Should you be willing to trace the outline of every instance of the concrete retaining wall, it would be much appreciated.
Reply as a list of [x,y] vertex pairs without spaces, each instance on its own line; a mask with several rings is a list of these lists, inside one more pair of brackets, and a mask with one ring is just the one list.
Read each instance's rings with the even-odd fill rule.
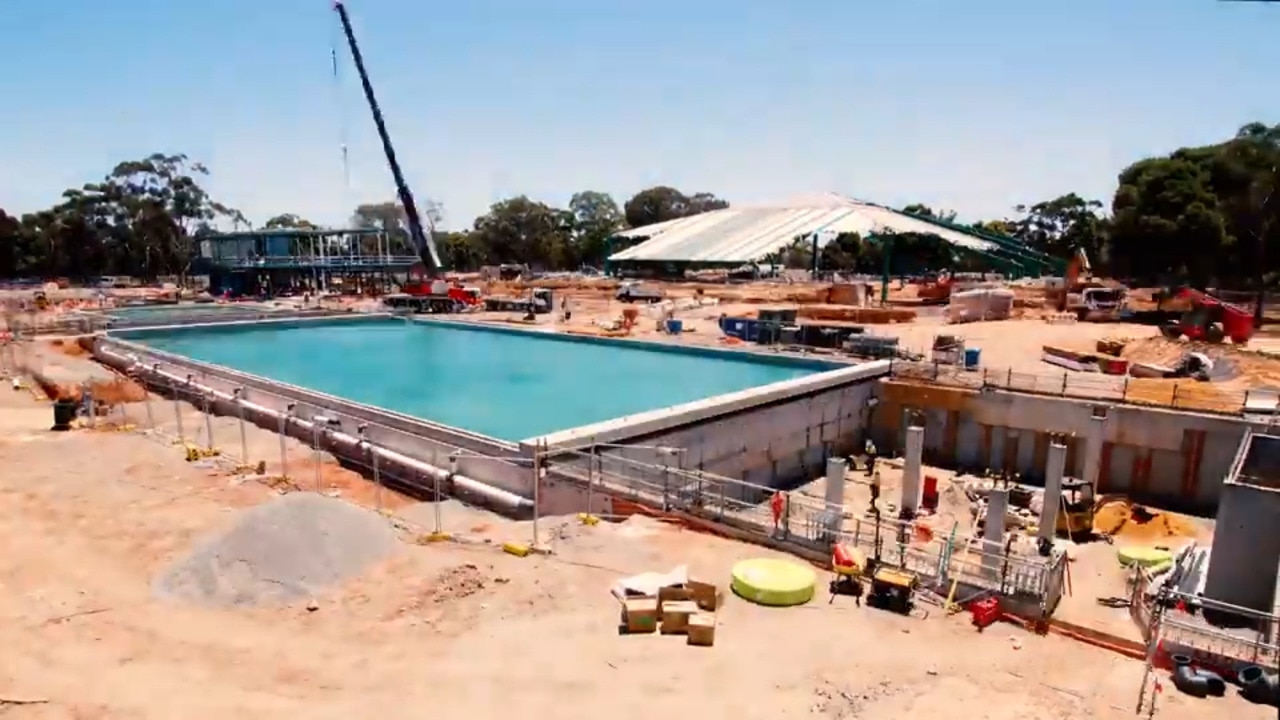
[[[528,498],[533,497],[532,460],[539,448],[553,452],[604,443],[616,446],[610,452],[660,465],[700,471],[768,488],[787,487],[819,475],[831,454],[846,454],[860,441],[876,380],[888,374],[887,361],[852,365],[765,355],[760,362],[807,363],[829,371],[533,438],[516,444],[149,348],[129,340],[167,331],[157,328],[98,338],[96,348],[111,349],[147,366],[158,363],[169,373],[199,377],[198,383],[229,393],[239,387],[245,399],[279,412],[296,403],[294,413],[305,419],[320,413],[340,419],[347,433],[367,422],[369,441],[439,467],[447,466],[449,455],[460,449],[457,472]],[[233,332],[244,324],[294,326],[317,322],[361,322],[361,317],[349,317],[319,320],[291,319],[207,324],[203,328]],[[577,493],[546,486],[539,503],[560,511],[580,501]],[[627,346],[631,342],[590,338],[589,342]],[[716,349],[696,349],[700,353],[721,356],[735,352]],[[482,332],[494,330],[458,323],[449,323]],[[660,346],[666,352],[684,352],[684,347]],[[673,453],[653,450],[655,446],[679,449]],[[528,333],[522,330],[503,328],[500,332]]]
[[529,460],[516,445],[326,394],[148,348],[111,337],[99,337],[95,344],[95,354],[101,357],[101,349],[113,350],[149,367],[159,364],[161,370],[181,376],[191,376],[195,382],[229,394],[240,387],[244,400],[284,413],[294,403],[294,413],[303,420],[321,414],[337,418],[345,432],[354,433],[360,425],[367,424],[366,437],[373,443],[440,467],[449,467],[449,454],[458,453],[458,472],[499,488],[528,497],[532,495],[532,474]]
[[970,471],[1009,469],[1031,482],[1043,482],[1050,434],[1060,433],[1068,435],[1067,475],[1096,479],[1099,493],[1125,493],[1137,500],[1184,511],[1212,513],[1216,507],[1224,480],[1249,422],[1242,419],[1153,408],[1004,392],[923,385],[884,380],[876,388],[881,402],[872,417],[873,435],[881,448],[902,450],[908,412],[919,411],[925,420],[925,459],[928,464]]
[[[664,425],[625,436],[625,447],[605,447],[601,455],[620,457],[635,463],[623,463],[617,472],[660,487],[665,483],[663,467],[712,475],[740,482],[726,484],[736,491],[751,490],[750,497],[735,495],[734,499],[759,503],[770,489],[789,489],[823,474],[828,457],[852,454],[861,441],[869,411],[868,401],[876,390],[876,380],[885,373],[882,363],[869,363],[864,366],[833,372],[805,391],[742,407],[722,406],[722,412],[712,415],[688,414],[682,423],[678,414]],[[588,436],[583,444],[590,445],[596,442]]]

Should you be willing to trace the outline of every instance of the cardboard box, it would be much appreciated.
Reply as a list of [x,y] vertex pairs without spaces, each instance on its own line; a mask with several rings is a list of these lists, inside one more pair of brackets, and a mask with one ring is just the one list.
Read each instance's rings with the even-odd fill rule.
[[668,586],[660,589],[658,597],[658,609],[661,614],[665,602],[690,601],[694,600],[694,592],[689,588],[682,586]]
[[715,615],[709,612],[699,611],[690,616],[687,621],[687,645],[709,647],[714,646],[716,619]]
[[693,599],[701,610],[715,612],[723,602],[723,595],[721,591],[715,584],[691,580],[687,584],[687,588],[692,592]]
[[642,598],[628,599],[623,604],[621,627],[627,634],[640,634],[653,633],[658,627],[659,612],[657,598]]
[[687,630],[690,617],[698,612],[697,603],[691,601],[668,601],[664,603],[661,614],[662,620],[660,632],[665,635],[684,634]]

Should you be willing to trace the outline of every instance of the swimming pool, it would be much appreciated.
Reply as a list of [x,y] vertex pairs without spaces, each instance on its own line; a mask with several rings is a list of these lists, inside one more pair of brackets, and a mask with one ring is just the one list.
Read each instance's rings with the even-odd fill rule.
[[844,367],[830,362],[619,341],[609,341],[446,323],[408,321],[397,318],[369,318],[356,320],[255,323],[123,331],[113,335],[153,348],[512,442],[571,428]]

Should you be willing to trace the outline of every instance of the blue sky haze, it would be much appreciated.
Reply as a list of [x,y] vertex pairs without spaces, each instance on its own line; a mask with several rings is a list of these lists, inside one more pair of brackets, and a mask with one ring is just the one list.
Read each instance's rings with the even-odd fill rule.
[[[1189,0],[896,0],[892,2],[723,0],[466,0],[349,0],[348,6],[414,193],[444,203],[447,227],[466,226],[493,201],[518,193],[560,204],[579,188],[611,191],[620,200],[653,183],[716,193],[734,202],[759,202],[830,190],[895,206],[915,201],[958,210],[964,220],[1008,215],[1012,206],[1075,191],[1109,201],[1118,171],[1138,157],[1225,138],[1248,120],[1280,122],[1280,5]],[[14,212],[46,207],[66,188],[97,179],[116,162],[157,151],[185,153],[211,167],[210,191],[259,222],[278,212],[294,212],[324,223],[343,223],[357,202],[390,199],[394,191],[346,49],[339,45],[339,82],[332,79],[329,56],[340,31],[328,0],[2,0],[5,58],[0,64],[0,206]],[[350,148],[350,183],[345,181],[338,149],[345,136]]]

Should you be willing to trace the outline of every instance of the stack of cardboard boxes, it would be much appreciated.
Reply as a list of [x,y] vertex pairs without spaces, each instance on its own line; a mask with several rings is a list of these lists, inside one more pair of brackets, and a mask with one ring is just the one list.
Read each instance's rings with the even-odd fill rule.
[[623,601],[621,631],[625,634],[651,634],[657,630],[664,635],[686,635],[688,645],[709,647],[714,644],[716,620],[715,614],[723,601],[723,594],[715,584],[691,580],[683,584],[661,588],[656,596],[632,597]]

